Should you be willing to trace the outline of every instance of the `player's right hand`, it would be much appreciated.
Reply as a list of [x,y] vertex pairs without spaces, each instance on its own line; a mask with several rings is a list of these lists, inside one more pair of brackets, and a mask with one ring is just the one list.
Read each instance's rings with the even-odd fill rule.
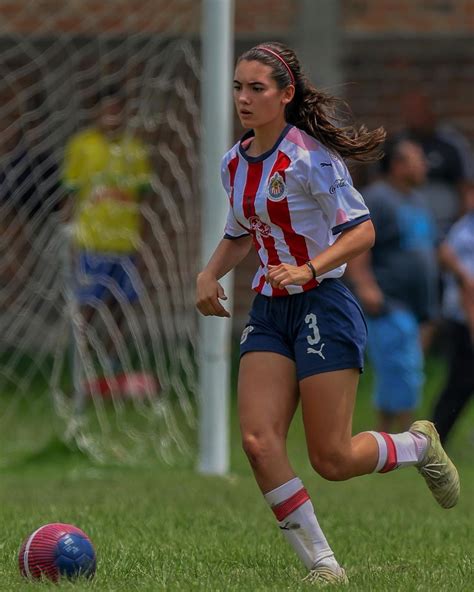
[[200,313],[207,316],[230,317],[230,313],[224,308],[220,301],[221,300],[227,300],[227,296],[226,296],[223,288],[216,278],[205,273],[207,272],[202,272],[197,276],[196,287],[196,306]]

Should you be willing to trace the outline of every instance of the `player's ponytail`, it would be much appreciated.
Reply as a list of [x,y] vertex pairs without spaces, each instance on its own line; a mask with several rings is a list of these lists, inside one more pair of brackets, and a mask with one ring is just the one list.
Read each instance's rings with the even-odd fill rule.
[[328,148],[343,157],[361,161],[368,161],[377,160],[382,155],[381,146],[385,140],[386,132],[382,127],[370,131],[364,126],[358,127],[352,124],[340,125],[341,118],[347,120],[350,110],[345,101],[319,90],[312,85],[301,70],[298,58],[293,50],[278,42],[267,42],[248,50],[238,60],[258,61],[270,66],[272,70],[272,75],[280,89],[292,84],[295,88],[295,94],[293,99],[286,107],[286,120],[315,138]]

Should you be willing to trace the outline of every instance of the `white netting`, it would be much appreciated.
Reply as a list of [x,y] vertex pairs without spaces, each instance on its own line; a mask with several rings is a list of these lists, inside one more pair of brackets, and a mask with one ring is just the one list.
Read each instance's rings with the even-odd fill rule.
[[[198,248],[199,210],[199,81],[198,36],[200,3],[182,0],[117,0],[101,3],[90,0],[39,0],[8,2],[0,0],[0,159],[0,464],[42,447],[55,433],[65,436],[98,459],[136,460],[158,455],[170,462],[194,450],[196,376],[195,357],[196,321],[193,304],[193,287]],[[146,173],[146,198],[137,200],[142,220],[141,233],[134,238],[135,263],[125,263],[124,276],[138,294],[137,302],[125,297],[114,277],[102,278],[109,298],[97,297],[84,306],[79,297],[75,281],[82,244],[77,245],[78,211],[89,188],[82,178],[72,195],[64,182],[65,146],[83,129],[96,125],[99,101],[105,90],[121,94],[125,132],[116,133],[110,153],[128,164],[129,144],[119,142],[118,136],[136,139],[140,156],[152,170]],[[103,182],[127,192],[132,174],[123,163],[113,179]],[[87,155],[73,166],[87,171]],[[68,205],[74,202],[74,214],[67,220]]]

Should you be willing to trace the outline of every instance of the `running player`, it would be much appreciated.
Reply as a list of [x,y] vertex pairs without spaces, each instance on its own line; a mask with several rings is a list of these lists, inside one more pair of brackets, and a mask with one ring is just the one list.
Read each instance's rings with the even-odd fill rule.
[[250,130],[222,159],[222,179],[231,203],[225,233],[205,269],[197,277],[197,306],[202,315],[230,316],[220,301],[226,298],[219,279],[245,258],[253,243],[261,262],[252,286],[257,292],[242,338],[238,387],[239,413],[243,445],[262,493],[275,514],[282,532],[309,570],[308,580],[315,583],[341,583],[347,580],[319,524],[306,489],[291,467],[286,450],[286,436],[297,405],[301,401],[309,458],[315,470],[329,480],[343,480],[360,475],[414,465],[421,471],[439,504],[450,508],[458,501],[459,481],[456,469],[443,450],[433,425],[425,421],[415,422],[407,432],[394,435],[367,431],[352,437],[352,416],[366,339],[364,316],[351,293],[340,280],[348,261],[371,247],[375,238],[369,211],[354,187],[343,159],[369,160],[385,138],[385,131],[338,127],[333,113],[338,101],[314,88],[303,75],[295,52],[280,43],[264,43],[244,53],[237,62],[234,79],[234,101],[241,123]]

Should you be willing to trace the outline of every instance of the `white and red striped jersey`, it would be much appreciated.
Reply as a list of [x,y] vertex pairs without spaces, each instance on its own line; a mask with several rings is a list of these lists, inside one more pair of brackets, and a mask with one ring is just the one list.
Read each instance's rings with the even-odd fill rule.
[[353,187],[350,175],[344,162],[307,133],[291,125],[287,125],[271,150],[257,157],[247,155],[246,150],[254,134],[251,130],[223,157],[221,171],[222,181],[229,198],[230,206],[225,231],[225,237],[231,239],[251,234],[261,264],[253,280],[252,289],[267,296],[280,296],[298,293],[313,288],[326,277],[336,278],[343,275],[346,265],[342,265],[301,286],[289,286],[284,289],[272,288],[265,280],[268,265],[284,263],[301,266],[335,242],[337,234],[370,218],[370,214],[359,192]]

